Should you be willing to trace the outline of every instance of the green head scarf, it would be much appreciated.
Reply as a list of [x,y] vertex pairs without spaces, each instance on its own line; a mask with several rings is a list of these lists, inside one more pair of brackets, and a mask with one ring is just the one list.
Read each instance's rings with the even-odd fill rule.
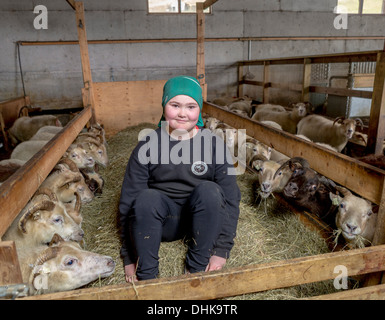
[[[163,91],[162,103],[163,109],[168,101],[174,97],[178,95],[185,95],[189,96],[195,100],[198,104],[202,111],[203,102],[202,89],[197,79],[193,77],[187,76],[178,76],[168,80],[164,86]],[[201,116],[201,112],[200,112],[198,121],[196,126],[204,127],[203,121]],[[160,127],[162,121],[166,121],[165,120],[163,113],[158,125]]]

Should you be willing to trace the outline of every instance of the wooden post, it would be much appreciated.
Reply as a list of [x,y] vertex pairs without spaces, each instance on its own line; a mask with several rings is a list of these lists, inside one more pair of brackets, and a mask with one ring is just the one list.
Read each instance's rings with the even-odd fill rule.
[[383,148],[383,143],[385,136],[385,51],[377,53],[377,58],[375,75],[372,99],[368,133],[368,140],[366,149],[367,153],[382,154]]
[[207,102],[207,86],[205,76],[205,54],[204,45],[205,19],[205,15],[203,11],[204,3],[196,2],[196,9],[197,31],[197,69],[196,74],[197,72],[197,78],[202,88],[203,94],[203,99]]
[[[83,100],[88,100],[91,106],[92,116],[89,122],[96,123],[94,107],[95,106],[94,102],[93,87],[92,76],[89,57],[87,38],[86,31],[84,10],[84,6],[83,2],[75,1],[74,3],[76,11],[76,20],[78,35],[81,58],[82,71],[83,77],[84,87],[86,91],[88,91],[86,98],[83,93]],[[83,106],[86,107],[87,105]]]
[[244,94],[244,89],[243,91],[244,86],[243,81],[243,64],[239,63],[238,64],[238,90],[237,95],[238,97],[242,97]]
[[17,255],[15,244],[13,241],[7,241],[1,242],[0,240],[0,286],[12,284],[17,284],[23,282],[21,271]]
[[309,90],[311,78],[311,59],[307,58],[304,59],[303,68],[303,77],[302,96],[302,101],[304,102],[308,102],[310,99],[310,90]]
[[263,103],[268,103],[269,101],[269,89],[270,85],[269,80],[269,67],[270,63],[269,61],[265,61],[264,63],[263,78]]

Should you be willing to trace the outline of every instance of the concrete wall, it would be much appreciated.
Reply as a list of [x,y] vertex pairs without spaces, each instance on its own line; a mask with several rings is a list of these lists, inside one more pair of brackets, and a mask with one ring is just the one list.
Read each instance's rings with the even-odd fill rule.
[[[206,37],[316,36],[384,36],[385,15],[364,15],[348,16],[348,29],[335,30],[333,23],[336,16],[333,12],[337,0],[236,0],[220,0],[213,7],[213,13],[206,16]],[[0,101],[22,95],[23,91],[19,71],[16,46],[17,41],[77,40],[75,13],[65,0],[1,0],[0,5],[0,38],[2,42],[0,48]],[[192,42],[156,42],[89,46],[93,81],[109,81],[163,79],[179,74],[195,75],[196,61],[196,44]],[[88,40],[111,39],[167,39],[196,37],[195,14],[176,15],[147,14],[147,0],[116,0],[112,1],[84,0]],[[53,46],[21,46],[20,51],[26,91],[31,97],[33,105],[48,108],[74,107],[81,105],[81,94],[82,80],[79,49],[77,45],[57,45]],[[205,42],[206,68],[209,98],[219,95],[235,95],[237,76],[236,62],[248,58],[248,41]],[[383,48],[383,40],[360,40],[292,41],[252,41],[251,59],[374,50]],[[48,30],[35,30],[32,22],[37,15],[32,12],[36,5],[45,5],[48,10]],[[285,74],[297,77],[302,71],[288,70]],[[254,88],[251,94],[258,95],[258,90]]]

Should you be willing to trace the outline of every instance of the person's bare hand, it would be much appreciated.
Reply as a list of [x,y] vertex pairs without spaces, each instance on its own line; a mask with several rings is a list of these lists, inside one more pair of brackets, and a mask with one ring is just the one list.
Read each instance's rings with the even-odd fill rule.
[[134,264],[129,264],[124,267],[125,275],[126,282],[132,283],[134,281],[138,281],[136,274],[136,265]]
[[226,259],[218,256],[213,255],[210,259],[205,271],[210,271],[221,270],[225,264],[226,263]]

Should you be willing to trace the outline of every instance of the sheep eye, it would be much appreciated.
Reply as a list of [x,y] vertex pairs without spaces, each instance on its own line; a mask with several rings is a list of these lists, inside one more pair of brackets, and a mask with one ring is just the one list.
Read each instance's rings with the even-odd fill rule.
[[371,216],[373,212],[372,210],[369,210],[367,213],[368,216]]
[[71,266],[73,265],[78,261],[74,258],[70,258],[66,260],[65,263],[66,266]]
[[344,209],[345,208],[345,204],[343,203],[341,203],[340,206],[341,209]]
[[54,219],[53,222],[57,224],[62,223],[63,223],[63,221],[62,217],[58,217]]
[[98,152],[100,155],[103,154],[103,151],[99,150]]

